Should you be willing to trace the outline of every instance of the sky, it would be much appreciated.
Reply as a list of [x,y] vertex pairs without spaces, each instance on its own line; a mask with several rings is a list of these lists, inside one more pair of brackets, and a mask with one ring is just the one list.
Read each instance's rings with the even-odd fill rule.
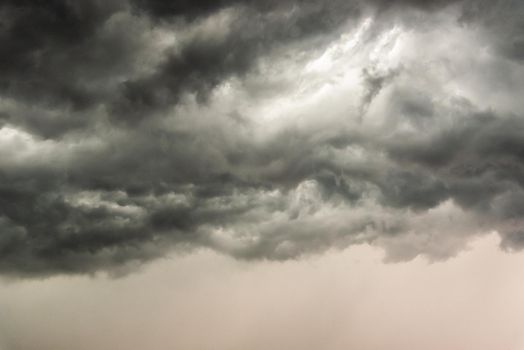
[[518,330],[524,316],[524,286],[518,266],[524,255],[524,3],[519,0],[193,0],[3,0],[0,5],[0,350],[149,348],[156,349],[403,349],[414,346],[427,349],[523,349],[524,341]]

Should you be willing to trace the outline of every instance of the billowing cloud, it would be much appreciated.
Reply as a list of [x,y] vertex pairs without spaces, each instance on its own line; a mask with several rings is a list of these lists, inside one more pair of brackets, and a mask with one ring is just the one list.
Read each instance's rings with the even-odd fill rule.
[[521,217],[524,210],[523,156],[524,104],[519,93],[524,87],[521,49],[523,8],[518,1],[497,1],[483,7],[471,1],[176,1],[25,1],[5,1],[0,8],[0,75],[0,272],[21,275],[90,272],[139,263],[172,251],[206,247],[244,259],[284,259],[358,243],[371,243],[384,247],[390,259],[400,260],[423,254],[439,259],[454,255],[474,235],[497,230],[506,249],[520,249],[524,243]]

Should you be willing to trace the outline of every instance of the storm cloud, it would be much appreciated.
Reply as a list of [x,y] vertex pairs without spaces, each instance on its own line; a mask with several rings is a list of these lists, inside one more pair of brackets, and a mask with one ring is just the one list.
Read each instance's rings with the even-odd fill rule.
[[475,235],[498,231],[503,248],[511,250],[524,247],[524,103],[521,97],[524,86],[524,6],[518,1],[297,1],[226,1],[91,0],[81,1],[3,1],[0,8],[0,273],[19,276],[86,273],[139,264],[174,251],[185,252],[204,247],[242,259],[287,259],[353,244],[369,243],[384,247],[390,260],[404,260],[422,254],[439,260],[454,255]]

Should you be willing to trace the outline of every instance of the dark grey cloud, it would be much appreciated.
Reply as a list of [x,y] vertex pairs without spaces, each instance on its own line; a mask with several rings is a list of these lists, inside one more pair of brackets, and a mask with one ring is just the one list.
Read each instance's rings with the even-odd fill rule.
[[[9,96],[13,95],[19,98],[33,99],[52,104],[63,102],[80,109],[93,102],[94,96],[83,85],[86,73],[91,74],[98,69],[111,69],[110,62],[103,62],[104,57],[89,57],[96,45],[104,45],[97,37],[102,26],[117,10],[112,2],[105,3],[90,1],[75,3],[64,1],[6,1],[1,4],[2,27],[2,46],[0,70],[2,74],[2,91]],[[101,47],[105,50],[111,50],[107,58],[118,55],[120,47],[114,47],[122,37]]]
[[[522,247],[520,222],[524,201],[522,123],[518,99],[512,94],[505,74],[498,82],[507,101],[505,110],[490,109],[449,89],[442,95],[430,78],[420,81],[419,76],[431,71],[422,58],[383,68],[380,50],[392,29],[404,25],[408,33],[426,32],[446,15],[457,27],[477,33],[493,54],[493,77],[503,70],[520,71],[519,40],[519,18],[510,15],[507,26],[494,23],[521,6],[510,2],[485,9],[464,1],[195,1],[27,1],[4,1],[0,7],[0,207],[0,272],[15,275],[92,272],[146,261],[175,249],[211,248],[241,258],[283,259],[362,242],[382,244],[400,259],[423,253],[442,258],[454,253],[409,240],[413,233],[453,242],[481,230],[498,230],[507,249]],[[330,87],[352,68],[359,72],[353,82],[356,108],[348,109],[333,91],[322,101],[301,85]],[[320,56],[324,76],[300,76],[303,66]],[[335,59],[356,59],[336,74],[330,71],[329,52]],[[348,31],[356,52],[341,54],[340,41]],[[366,17],[374,19],[366,35],[356,35]],[[455,221],[442,218],[447,209],[457,214]],[[453,62],[438,62],[440,68],[455,67]],[[286,110],[297,99],[304,102]],[[463,56],[478,58],[469,51]],[[437,233],[443,227],[450,233]]]
[[509,59],[522,63],[524,56],[524,39],[523,35],[524,29],[524,6],[521,1],[515,0],[499,0],[495,1],[468,1],[464,7],[462,19],[465,23],[473,23],[482,25],[486,31],[488,35],[492,36],[493,43],[493,47],[503,55]]
[[[394,140],[389,152],[391,156],[405,166],[421,169],[426,179],[437,176],[440,186],[428,186],[427,190],[435,190],[436,200],[451,198],[462,207],[473,210],[491,218],[495,222],[503,221],[507,223],[499,228],[503,231],[509,230],[512,237],[518,227],[506,226],[510,221],[521,218],[524,174],[522,164],[524,145],[520,136],[524,129],[523,118],[519,116],[498,117],[488,112],[471,115],[457,125],[450,125],[430,135],[408,137],[401,143]],[[430,201],[431,193],[424,193],[424,198]],[[404,197],[410,191],[401,191]],[[410,185],[411,191],[418,186]]]
[[122,1],[92,1],[74,2],[58,1],[10,1],[2,2],[0,9],[2,27],[0,41],[2,45],[0,56],[1,91],[4,98],[12,99],[12,104],[20,104],[17,109],[3,107],[2,113],[12,124],[19,124],[35,133],[48,137],[58,137],[68,131],[85,128],[93,123],[93,108],[105,104],[119,79],[133,75],[140,58],[140,53],[148,47],[143,41],[148,37],[142,33],[146,28],[143,24],[126,14],[125,5]]
[[207,35],[196,35],[178,51],[168,54],[164,62],[158,66],[153,74],[140,79],[126,81],[123,85],[118,97],[111,109],[113,114],[126,121],[147,118],[150,113],[176,104],[183,93],[194,93],[201,102],[205,101],[210,92],[227,78],[242,76],[257,66],[258,59],[285,45],[322,45],[326,39],[325,35],[335,32],[346,20],[359,16],[360,8],[352,2],[332,1],[325,3],[308,2],[296,3],[292,1],[278,2],[265,1],[241,2],[232,1],[216,2],[205,1],[193,3],[156,1],[137,2],[136,6],[155,19],[174,16],[193,20],[193,24],[201,23],[210,12],[231,9],[232,20],[228,24],[228,28],[217,28],[217,31],[224,30],[223,34],[218,38]]

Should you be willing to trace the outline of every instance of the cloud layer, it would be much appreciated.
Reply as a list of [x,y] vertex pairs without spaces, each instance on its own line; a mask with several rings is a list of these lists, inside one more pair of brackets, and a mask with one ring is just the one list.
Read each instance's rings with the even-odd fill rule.
[[72,1],[3,1],[0,10],[0,271],[5,274],[24,275],[91,272],[139,263],[178,249],[184,251],[204,246],[243,259],[283,259],[366,241],[386,248],[389,259],[400,260],[424,254],[436,259],[451,256],[464,246],[471,235],[497,230],[506,249],[520,249],[524,244],[523,115],[524,8],[519,1],[504,0],[482,3],[470,1],[180,1],[126,0],[70,2]]

